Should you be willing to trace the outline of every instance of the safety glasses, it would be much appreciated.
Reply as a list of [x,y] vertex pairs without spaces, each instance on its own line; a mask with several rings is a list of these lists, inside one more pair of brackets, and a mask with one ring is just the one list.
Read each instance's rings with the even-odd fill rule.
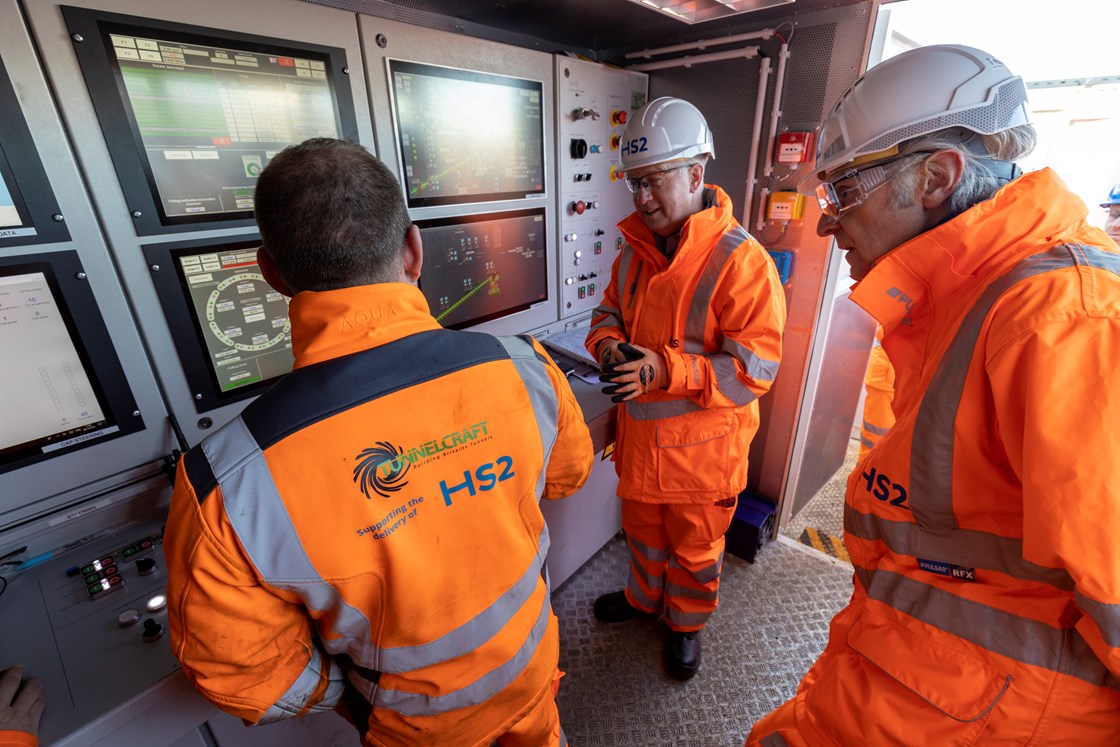
[[837,222],[844,213],[866,202],[870,195],[887,183],[901,171],[907,160],[912,157],[928,155],[932,152],[914,152],[891,160],[860,168],[849,169],[836,177],[817,186],[816,192],[820,207],[825,217],[832,222]]
[[663,188],[668,178],[666,175],[681,169],[686,168],[692,165],[691,163],[685,163],[674,167],[657,171],[640,178],[627,178],[624,180],[627,187],[631,193],[637,194],[643,189],[647,189],[652,192],[656,192]]

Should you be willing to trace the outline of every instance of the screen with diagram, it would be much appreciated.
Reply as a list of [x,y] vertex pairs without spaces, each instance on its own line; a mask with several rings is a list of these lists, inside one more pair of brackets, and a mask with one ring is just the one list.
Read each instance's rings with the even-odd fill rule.
[[103,401],[99,384],[94,378],[86,352],[76,333],[73,318],[58,290],[52,270],[47,264],[0,266],[0,347],[5,362],[0,368],[0,468],[10,466],[14,461],[35,455],[44,455],[88,443],[95,443],[119,431]]
[[424,248],[424,262],[419,286],[427,300],[432,313],[445,328],[461,329],[522,311],[548,299],[546,244],[544,209],[535,209],[417,221]]
[[255,246],[197,253],[185,252],[176,254],[176,267],[186,293],[199,341],[205,348],[209,371],[219,393],[269,381],[291,371],[293,364],[290,323],[288,317],[288,298],[271,288],[264,279],[257,264]]
[[404,186],[410,208],[525,198],[545,194],[543,107],[542,82],[388,59],[393,116]]
[[[319,136],[355,139],[353,109],[346,86],[344,98],[335,87],[342,50],[250,37],[207,35],[209,30],[151,21],[64,7],[71,30],[92,29],[102,40],[103,54],[95,55],[96,44],[76,45],[83,71],[131,208],[137,206],[136,192],[145,191],[163,226],[251,218],[256,178],[274,155],[288,145]],[[145,210],[138,210],[138,220],[146,220]]]

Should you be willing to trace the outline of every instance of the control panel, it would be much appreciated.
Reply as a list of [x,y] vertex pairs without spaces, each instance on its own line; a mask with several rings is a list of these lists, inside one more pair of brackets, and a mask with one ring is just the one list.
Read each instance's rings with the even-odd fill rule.
[[615,225],[634,210],[631,196],[616,171],[623,129],[631,113],[645,103],[649,79],[644,73],[622,70],[575,58],[557,57],[556,71],[558,168],[560,207],[559,226],[560,280],[560,317],[565,318],[594,309],[610,278],[611,267],[624,241]]
[[34,568],[11,577],[0,601],[0,663],[22,663],[26,672],[41,678],[49,705],[39,732],[44,744],[50,744],[135,697],[180,668],[167,643],[166,574],[163,561],[161,519],[152,519],[116,532],[105,533]]

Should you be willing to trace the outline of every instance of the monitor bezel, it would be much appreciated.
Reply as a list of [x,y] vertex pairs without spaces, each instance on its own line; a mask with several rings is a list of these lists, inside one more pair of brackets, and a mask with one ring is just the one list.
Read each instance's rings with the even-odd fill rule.
[[140,246],[146,261],[152,271],[153,282],[196,409],[201,414],[230,404],[255,397],[279,380],[279,376],[238,387],[228,391],[222,391],[210,361],[203,331],[192,307],[189,291],[178,260],[179,256],[215,253],[231,250],[242,250],[260,247],[262,242],[258,235],[244,235],[170,242]]
[[70,236],[56,198],[40,158],[2,58],[0,56],[0,176],[9,190],[22,224],[18,227],[0,227],[0,248],[70,241]]
[[24,452],[0,458],[0,474],[92,447],[143,430],[145,426],[86,274],[76,251],[61,251],[46,253],[23,254],[0,257],[0,273],[4,276],[41,272],[45,275],[77,354],[82,363],[106,420],[104,428],[116,426],[116,431],[93,439],[81,441],[49,452]]
[[[541,268],[544,278],[543,287],[546,295],[542,299],[507,308],[481,318],[474,318],[467,322],[452,324],[444,328],[456,330],[471,329],[535,309],[550,302],[553,297],[553,289],[550,283],[549,265],[552,256],[548,249],[549,237],[547,230],[548,221],[545,206],[520,209],[446,216],[421,219],[414,221],[422,238],[426,229],[482,223],[513,218],[535,216],[541,219],[542,248],[543,256]],[[419,287],[423,293],[423,268],[419,280]],[[437,317],[436,313],[432,309],[432,316]]]
[[111,53],[110,33],[170,34],[169,39],[209,46],[235,48],[257,53],[316,58],[326,63],[327,79],[334,101],[336,122],[341,129],[340,138],[356,142],[360,141],[345,49],[321,45],[62,5],[63,17],[74,44],[76,55],[136,232],[140,237],[214,228],[255,227],[252,210],[167,217],[158,191],[131,108],[128,104],[120,69]]
[[[385,57],[385,61],[393,138],[399,169],[398,175],[409,209],[449,206],[475,205],[507,201],[545,199],[548,189],[546,151],[545,104],[545,86],[543,81],[537,79],[442,65],[390,57]],[[396,90],[394,82],[394,66],[413,70],[398,69],[399,72],[419,74],[451,80],[459,79],[538,91],[541,103],[540,146],[539,160],[541,176],[541,188],[537,190],[497,193],[481,193],[466,195],[449,195],[433,197],[411,197],[409,191]]]

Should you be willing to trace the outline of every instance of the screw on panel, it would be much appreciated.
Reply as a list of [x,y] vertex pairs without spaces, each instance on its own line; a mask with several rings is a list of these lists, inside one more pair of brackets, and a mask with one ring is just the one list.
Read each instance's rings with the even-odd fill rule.
[[139,410],[135,410],[133,411],[132,412],[132,416],[135,417],[139,417],[141,414]]
[[200,418],[197,424],[198,428],[203,429],[208,429],[212,427],[213,423],[212,419],[208,417]]
[[131,217],[135,218],[133,219],[138,219],[142,217],[142,212],[138,210],[133,210],[131,213]]
[[158,264],[154,264],[150,265],[150,267],[151,272],[156,272],[160,271],[160,266]]
[[75,278],[81,280],[87,279],[87,275],[84,271],[80,271],[75,274]]
[[194,395],[194,399],[198,401],[200,401],[203,397],[204,396],[200,393],[195,393]]
[[76,43],[81,43],[84,41],[84,37],[81,34],[75,33],[71,35],[72,40]]
[[387,47],[388,43],[387,37],[383,34],[377,34],[375,37],[375,42],[379,48],[383,49]]
[[51,216],[54,222],[62,222],[65,220],[63,215],[59,213],[56,213]]

